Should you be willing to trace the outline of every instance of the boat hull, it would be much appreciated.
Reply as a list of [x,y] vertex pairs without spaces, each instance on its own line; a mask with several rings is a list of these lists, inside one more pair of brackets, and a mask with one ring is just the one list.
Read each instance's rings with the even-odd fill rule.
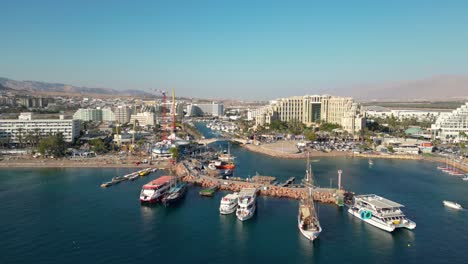
[[158,196],[160,197],[151,197],[143,198],[145,197],[140,197],[140,202],[143,203],[157,203],[161,201],[162,197],[163,196]]
[[185,195],[186,190],[184,186],[184,189],[179,192],[178,195],[170,197],[168,196],[164,197],[161,201],[164,206],[169,206],[175,204],[181,200]]
[[444,206],[454,209],[458,210],[462,210],[463,209],[461,205],[454,203],[446,201],[443,201]]
[[221,206],[219,209],[220,214],[226,215],[231,214],[235,212],[236,212],[237,208],[237,203],[235,206],[231,207],[225,206]]
[[[249,210],[242,210],[242,212],[238,211],[236,211],[236,215],[239,220],[241,221],[245,221],[253,217],[255,213],[256,209],[256,205],[254,203],[254,206]],[[247,211],[247,213],[243,213],[243,212]]]
[[347,210],[350,214],[358,218],[363,221],[376,227],[388,232],[392,232],[395,230],[395,226],[391,226],[385,225],[381,223],[375,221],[371,219],[365,219],[361,218],[359,212],[356,211],[351,208]]
[[301,226],[299,218],[298,221],[298,228],[303,236],[308,239],[308,240],[313,241],[318,238],[322,230],[320,226],[320,229],[317,231],[312,231],[304,230]]

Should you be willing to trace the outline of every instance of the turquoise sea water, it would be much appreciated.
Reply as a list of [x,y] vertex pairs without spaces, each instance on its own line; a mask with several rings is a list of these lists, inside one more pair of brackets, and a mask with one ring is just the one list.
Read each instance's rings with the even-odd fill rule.
[[[405,213],[418,224],[414,231],[399,230],[391,234],[364,223],[334,205],[319,205],[319,215],[323,231],[318,240],[312,244],[301,236],[296,226],[298,201],[265,197],[259,197],[256,216],[241,224],[234,215],[224,216],[218,214],[219,199],[226,193],[218,192],[212,199],[198,196],[199,187],[191,187],[185,199],[173,208],[141,206],[138,199],[141,185],[163,173],[161,172],[130,182],[124,182],[106,189],[99,188],[99,184],[117,175],[123,175],[131,170],[123,169],[22,169],[0,170],[0,263],[180,263],[184,262],[197,263],[393,263],[467,263],[468,211],[456,211],[443,207],[442,199],[452,200],[468,206],[467,183],[438,171],[435,164],[416,161],[374,160],[374,166],[370,169],[366,160],[345,158],[333,159],[320,158],[318,162],[312,163],[316,180],[320,186],[329,186],[331,177],[336,185],[336,169],[343,169],[343,186],[357,193],[375,193],[405,205]],[[284,179],[291,176],[302,177],[304,173],[305,161],[297,160],[280,160],[249,152],[235,146],[231,150],[238,158],[237,175],[247,177],[259,173]]]

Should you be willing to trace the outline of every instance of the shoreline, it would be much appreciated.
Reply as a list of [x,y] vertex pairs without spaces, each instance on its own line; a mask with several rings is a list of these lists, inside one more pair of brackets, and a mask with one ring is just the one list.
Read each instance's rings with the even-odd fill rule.
[[98,160],[93,160],[91,159],[87,160],[81,159],[79,160],[61,159],[48,160],[44,159],[37,159],[25,157],[8,160],[4,160],[0,161],[0,170],[5,169],[17,169],[22,168],[26,169],[35,168],[132,168],[143,169],[149,167],[156,167],[160,169],[166,169],[170,167],[170,164],[167,162],[154,162],[151,164],[142,164],[144,163],[138,165],[134,162],[128,162],[120,163]]
[[[405,160],[417,160],[430,162],[437,163],[445,163],[445,157],[434,156],[412,155],[403,155],[391,154],[387,155],[375,154],[354,154],[350,152],[339,152],[333,151],[329,153],[320,152],[316,151],[312,151],[309,158],[320,157],[334,158],[337,157],[362,158],[367,159],[371,158],[376,159],[382,159]],[[276,158],[291,159],[303,159],[307,158],[307,153],[288,153],[284,152],[276,151],[272,149],[263,148],[262,146],[257,146],[249,144],[242,144],[241,147],[250,151],[261,154]],[[452,163],[450,165],[459,169],[465,173],[468,173],[468,164]]]
[[[14,168],[135,168],[156,167],[162,169],[168,169],[171,165],[166,161],[158,161],[151,164],[135,164],[140,159],[117,160],[112,157],[102,157],[98,159],[93,158],[85,159],[37,159],[27,156],[22,156],[0,161],[0,170]],[[445,157],[433,156],[411,155],[391,155],[369,154],[354,154],[350,152],[339,152],[333,151],[329,153],[314,151],[309,153],[311,158],[329,158],[344,157],[348,158],[381,159],[406,160],[417,160],[445,164]],[[249,144],[244,144],[240,146],[249,151],[275,158],[284,159],[307,159],[307,153],[288,153]],[[459,169],[465,173],[468,173],[468,164],[454,162],[449,165]]]

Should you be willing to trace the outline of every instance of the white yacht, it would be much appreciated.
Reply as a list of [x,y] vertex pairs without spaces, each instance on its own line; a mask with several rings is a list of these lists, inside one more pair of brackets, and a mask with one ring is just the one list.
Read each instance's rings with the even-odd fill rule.
[[232,194],[228,194],[221,199],[219,210],[221,214],[230,214],[235,212],[238,206],[238,201],[239,195],[238,193],[234,193]]
[[450,201],[444,200],[443,202],[444,206],[452,208],[458,210],[462,210],[463,208],[460,204]]
[[348,212],[367,223],[384,230],[390,232],[394,231],[397,228],[402,228],[413,229],[416,227],[416,223],[408,219],[400,209],[405,206],[373,194],[368,194],[366,195],[358,195],[353,197],[353,203],[349,209]]
[[236,215],[239,220],[244,221],[249,219],[254,215],[256,208],[256,201],[257,189],[255,188],[243,188],[240,192],[239,194],[238,207],[236,211]]

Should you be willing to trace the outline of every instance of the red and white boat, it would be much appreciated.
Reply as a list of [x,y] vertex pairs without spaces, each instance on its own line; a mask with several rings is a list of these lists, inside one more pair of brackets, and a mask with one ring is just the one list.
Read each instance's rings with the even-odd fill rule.
[[214,164],[217,169],[225,169],[223,170],[228,169],[233,170],[235,168],[235,164],[231,162],[218,161],[217,160]]
[[170,186],[170,182],[174,179],[174,176],[162,176],[157,179],[151,181],[143,186],[140,195],[140,202],[143,203],[154,203],[159,201],[163,198],[165,193],[169,190]]

